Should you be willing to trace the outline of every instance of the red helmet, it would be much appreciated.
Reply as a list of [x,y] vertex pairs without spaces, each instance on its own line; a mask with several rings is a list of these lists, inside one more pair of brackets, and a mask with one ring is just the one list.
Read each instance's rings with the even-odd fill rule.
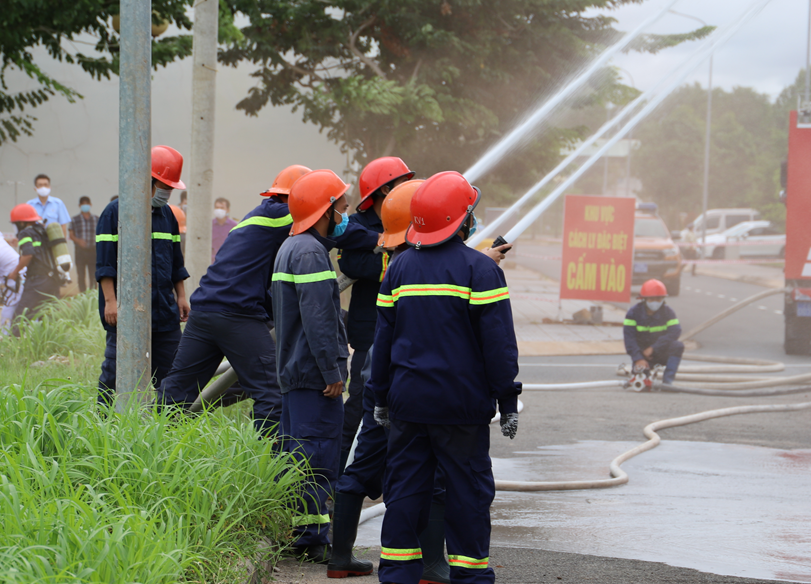
[[406,234],[406,242],[418,248],[438,245],[447,241],[458,232],[479,201],[481,194],[478,188],[471,186],[463,176],[455,171],[445,171],[434,175],[425,181],[415,193],[411,202],[412,223]]
[[17,204],[11,211],[10,216],[10,220],[12,223],[23,222],[33,222],[40,221],[41,217],[37,213],[33,206],[26,204]]
[[656,279],[652,279],[645,282],[642,286],[639,296],[640,298],[661,297],[667,297],[667,289],[663,282]]
[[349,190],[350,185],[346,184],[332,170],[315,170],[306,174],[296,181],[291,188],[288,203],[293,222],[290,235],[297,235],[312,227],[327,210],[342,196]]
[[183,156],[176,150],[167,146],[160,145],[152,148],[151,153],[151,173],[152,177],[176,189],[186,189],[185,184],[180,180],[183,164]]
[[310,172],[311,169],[302,165],[291,165],[280,172],[276,177],[271,187],[260,195],[265,196],[270,196],[277,194],[290,195],[290,189],[295,181],[302,176]]
[[409,180],[415,175],[399,157],[383,157],[371,161],[363,170],[360,175],[358,183],[361,200],[357,207],[358,211],[365,211],[373,205],[372,195],[381,187],[393,181],[403,177]]

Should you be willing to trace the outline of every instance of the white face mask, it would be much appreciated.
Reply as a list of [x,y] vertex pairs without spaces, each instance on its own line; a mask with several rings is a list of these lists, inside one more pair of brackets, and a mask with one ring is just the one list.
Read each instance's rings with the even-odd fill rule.
[[157,188],[153,197],[151,201],[152,207],[159,208],[164,206],[168,203],[170,195],[171,195],[172,189],[165,189]]
[[214,209],[214,215],[216,219],[220,219],[220,220],[224,219],[227,215],[228,214],[227,210],[219,208],[215,208],[217,209]]
[[44,197],[50,196],[49,195],[51,191],[52,190],[48,187],[38,187],[40,188],[36,188],[36,193],[37,192],[39,196]]
[[664,301],[662,300],[655,301],[651,300],[647,300],[646,302],[647,308],[653,312],[654,312],[658,311],[664,303]]

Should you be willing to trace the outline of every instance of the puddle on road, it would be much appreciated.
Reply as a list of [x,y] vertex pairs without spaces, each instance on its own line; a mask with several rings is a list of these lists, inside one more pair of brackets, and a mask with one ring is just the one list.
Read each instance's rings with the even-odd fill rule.
[[[696,442],[664,441],[660,446],[623,464],[631,482],[621,487],[583,491],[522,493],[498,492],[492,508],[492,545],[519,547],[659,562],[715,574],[811,583],[811,450],[786,451],[752,446]],[[543,447],[533,452],[517,452],[515,458],[492,460],[496,479],[535,481],[592,479],[608,477],[608,464],[614,457],[639,444],[635,442],[584,441],[572,445]],[[357,545],[379,545],[380,518],[361,526]]]

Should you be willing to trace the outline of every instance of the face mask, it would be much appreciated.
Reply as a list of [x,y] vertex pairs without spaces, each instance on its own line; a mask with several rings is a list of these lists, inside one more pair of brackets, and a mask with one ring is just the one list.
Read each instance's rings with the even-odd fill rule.
[[83,213],[89,213],[91,210],[91,205],[87,204],[85,204],[80,206],[80,211]]
[[227,215],[227,211],[225,209],[217,208],[218,209],[214,209],[214,215],[216,219],[220,219],[220,220],[224,219]]
[[478,227],[478,222],[476,217],[475,214],[472,214],[473,221],[469,231],[468,238],[473,236],[476,232]]
[[164,206],[168,203],[171,193],[171,189],[163,189],[157,188],[153,197],[151,201],[152,207],[159,208]]
[[656,301],[648,300],[646,302],[647,308],[653,312],[654,312],[658,311],[664,303],[664,302],[665,301],[661,300]]
[[36,191],[40,197],[46,197],[50,194],[51,190],[49,187],[40,187],[36,189]]
[[336,224],[333,230],[329,235],[332,237],[338,237],[342,235],[345,231],[348,225],[348,214],[345,212],[341,214],[342,220],[340,224]]

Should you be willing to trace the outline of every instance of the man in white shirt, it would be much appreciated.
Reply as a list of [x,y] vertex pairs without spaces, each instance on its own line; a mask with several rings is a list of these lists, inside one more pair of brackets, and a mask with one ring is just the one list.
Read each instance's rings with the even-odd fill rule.
[[65,205],[61,199],[50,196],[51,188],[50,178],[44,174],[40,174],[35,177],[34,184],[38,197],[27,201],[27,204],[33,206],[37,213],[43,220],[44,223],[57,222],[62,226],[63,234],[67,239],[67,226],[71,221],[70,215]]
[[[5,334],[14,316],[14,313],[22,293],[22,283],[19,290],[15,293],[3,289],[2,293],[3,303],[2,310],[0,313],[0,334]],[[7,276],[12,272],[19,262],[20,256],[9,244],[3,237],[0,237],[0,281],[5,282]]]

